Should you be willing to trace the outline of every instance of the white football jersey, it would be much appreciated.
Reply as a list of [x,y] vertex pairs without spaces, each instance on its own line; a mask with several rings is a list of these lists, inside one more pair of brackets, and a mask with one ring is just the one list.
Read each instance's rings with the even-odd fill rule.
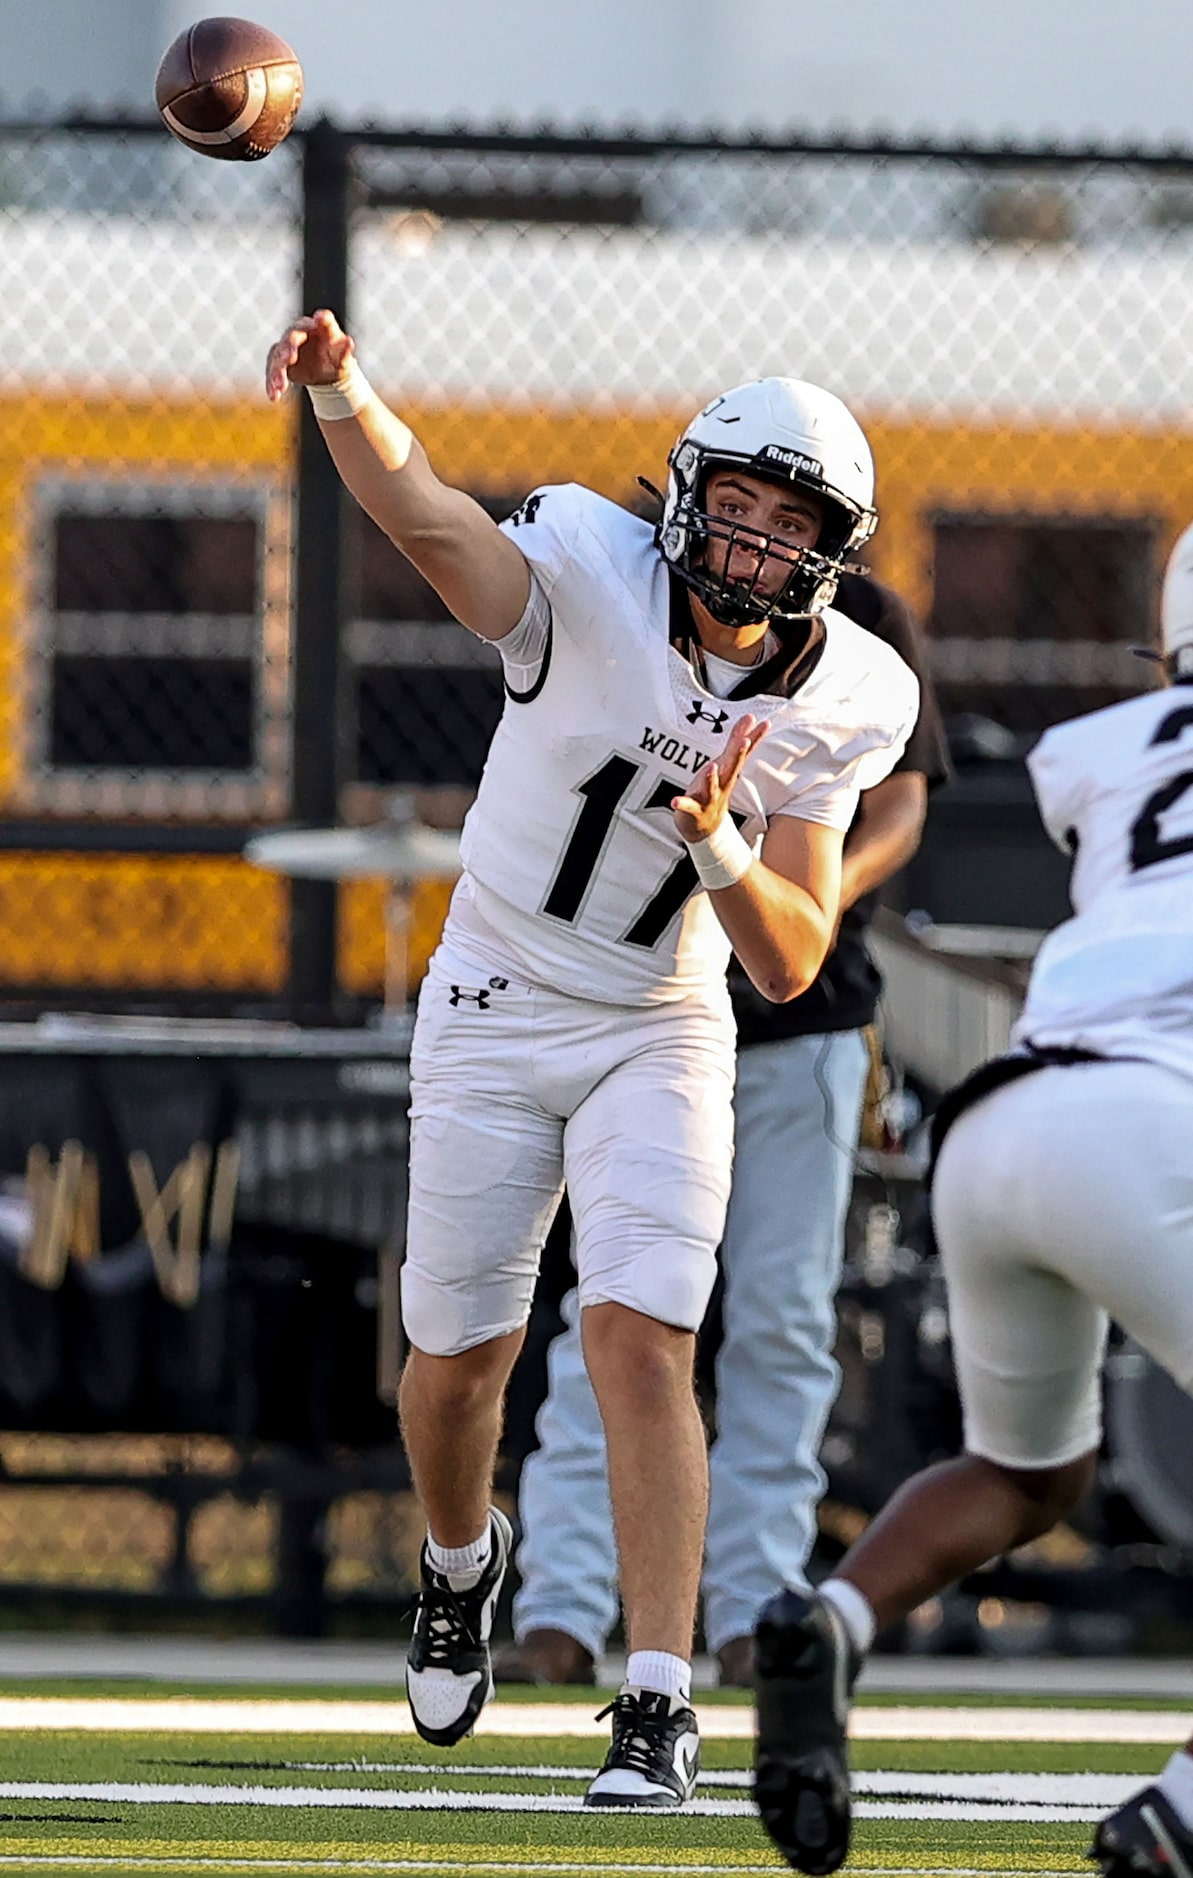
[[550,606],[545,648],[530,668],[516,628],[505,662],[507,700],[461,840],[465,872],[453,898],[444,940],[479,961],[575,995],[632,1006],[678,999],[722,979],[730,948],[674,822],[670,801],[725,744],[732,724],[746,712],[769,719],[771,730],[749,759],[731,801],[746,840],[755,845],[773,816],[787,814],[847,829],[860,791],[884,778],[897,760],[917,716],[918,683],[897,653],[839,614],[826,615],[827,641],[818,663],[790,697],[759,695],[735,701],[716,697],[670,640],[670,578],[648,523],[579,485],[541,489],[503,526],[525,555]]
[[1014,1035],[1018,1042],[1087,1048],[1100,1054],[1155,1060],[1193,1077],[1193,686],[1179,685],[1146,694],[1057,726],[1046,733],[1027,760],[1043,819],[1053,840],[1075,856],[1070,892],[1075,915],[1051,933],[1036,958],[1025,1006]]

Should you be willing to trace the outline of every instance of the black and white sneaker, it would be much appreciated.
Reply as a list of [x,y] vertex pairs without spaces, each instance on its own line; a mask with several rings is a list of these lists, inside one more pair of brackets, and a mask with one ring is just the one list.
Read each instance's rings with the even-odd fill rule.
[[836,1609],[818,1596],[787,1590],[772,1598],[764,1608],[756,1628],[757,1737],[754,1793],[764,1825],[775,1844],[793,1868],[816,1877],[836,1871],[848,1854],[851,1826],[847,1733],[851,1690],[860,1664]]
[[1088,1856],[1099,1864],[1106,1878],[1193,1878],[1193,1833],[1183,1822],[1161,1789],[1153,1785],[1140,1791],[1099,1823]]
[[597,1719],[613,1714],[613,1740],[601,1769],[587,1790],[584,1802],[587,1807],[632,1808],[657,1810],[678,1808],[693,1795],[700,1759],[699,1737],[695,1713],[685,1700],[626,1684]]
[[421,1557],[421,1585],[406,1668],[406,1691],[417,1734],[433,1745],[452,1746],[470,1732],[480,1711],[494,1692],[489,1645],[495,1610],[510,1551],[513,1531],[505,1515],[495,1508],[490,1511],[491,1553],[477,1583],[468,1589],[453,1589],[447,1578],[430,1568],[425,1543]]

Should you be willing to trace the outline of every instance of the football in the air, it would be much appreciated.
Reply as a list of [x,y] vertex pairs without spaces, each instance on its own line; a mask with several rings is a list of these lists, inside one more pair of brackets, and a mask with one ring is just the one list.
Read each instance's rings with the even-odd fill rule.
[[155,88],[156,105],[168,129],[189,148],[209,157],[251,162],[267,156],[290,132],[301,102],[303,86],[302,69],[291,47],[270,29],[246,20],[222,16],[200,20],[175,38],[158,67]]

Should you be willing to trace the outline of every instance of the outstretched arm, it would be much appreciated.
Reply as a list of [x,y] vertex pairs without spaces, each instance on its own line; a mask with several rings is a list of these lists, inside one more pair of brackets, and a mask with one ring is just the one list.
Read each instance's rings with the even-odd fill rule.
[[470,496],[441,482],[417,438],[368,385],[354,358],[354,343],[327,309],[295,321],[270,349],[266,365],[266,393],[272,403],[281,400],[290,385],[325,388],[335,396],[314,400],[321,431],[342,479],[360,505],[418,569],[461,623],[488,641],[503,638],[520,620],[530,595],[530,569],[520,550]]
[[735,725],[724,752],[695,777],[689,794],[672,800],[677,828],[689,845],[712,904],[740,962],[759,992],[774,1002],[787,1002],[813,984],[833,939],[840,895],[842,834],[832,828],[786,816],[776,817],[767,831],[760,856],[754,859],[728,817],[728,801],[748,755],[766,733],[767,726],[746,716]]

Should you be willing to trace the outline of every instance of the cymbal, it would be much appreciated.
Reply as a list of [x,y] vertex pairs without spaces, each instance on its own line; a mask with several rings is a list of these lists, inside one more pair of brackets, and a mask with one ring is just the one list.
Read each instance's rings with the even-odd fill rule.
[[334,879],[379,877],[406,882],[421,878],[456,879],[461,871],[459,831],[435,829],[419,823],[404,822],[359,828],[293,829],[271,830],[254,836],[244,845],[244,857],[255,865],[297,878]]

